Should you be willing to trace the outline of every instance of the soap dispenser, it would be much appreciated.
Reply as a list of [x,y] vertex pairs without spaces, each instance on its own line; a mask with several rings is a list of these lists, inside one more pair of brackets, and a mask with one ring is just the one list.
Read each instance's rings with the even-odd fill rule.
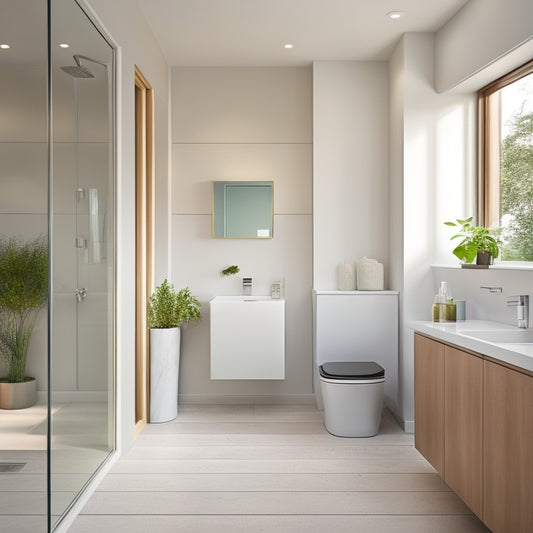
[[438,293],[435,297],[433,306],[432,307],[432,322],[456,322],[456,307],[455,302],[451,296],[447,286],[447,282],[441,280]]

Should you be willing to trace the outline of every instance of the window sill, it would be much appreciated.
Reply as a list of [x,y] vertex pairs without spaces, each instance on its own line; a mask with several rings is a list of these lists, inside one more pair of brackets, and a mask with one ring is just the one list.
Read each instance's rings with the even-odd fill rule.
[[[489,266],[489,270],[498,270],[521,271],[533,271],[533,262],[499,262]],[[456,269],[463,270],[459,264],[448,265],[442,264],[435,264],[430,266],[433,269]]]

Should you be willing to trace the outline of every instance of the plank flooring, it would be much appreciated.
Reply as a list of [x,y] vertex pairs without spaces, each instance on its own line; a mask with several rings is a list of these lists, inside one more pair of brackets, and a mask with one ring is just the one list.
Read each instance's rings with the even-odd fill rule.
[[209,406],[181,405],[177,419],[166,424],[149,425],[137,439],[131,451],[120,458],[92,496],[69,529],[69,533],[143,532],[238,533],[329,533],[359,532],[400,533],[479,533],[488,531],[446,485],[413,446],[413,435],[405,434],[388,411],[384,411],[379,434],[374,438],[348,439],[333,437],[324,429],[321,412],[309,405],[289,406]]

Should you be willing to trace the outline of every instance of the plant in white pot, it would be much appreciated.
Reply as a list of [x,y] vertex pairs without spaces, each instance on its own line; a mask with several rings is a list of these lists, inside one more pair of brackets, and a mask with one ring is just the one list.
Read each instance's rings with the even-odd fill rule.
[[48,292],[48,251],[46,239],[42,236],[26,242],[16,237],[0,238],[0,353],[6,364],[8,373],[6,377],[0,378],[0,409],[19,409],[29,407],[36,402],[36,382],[34,378],[26,376],[26,363],[29,344],[39,310],[47,300]]
[[181,327],[192,321],[199,321],[201,317],[199,301],[191,293],[188,287],[176,292],[173,285],[166,278],[163,283],[154,289],[148,303],[148,326],[150,330],[150,423],[166,422],[177,417],[179,367]]

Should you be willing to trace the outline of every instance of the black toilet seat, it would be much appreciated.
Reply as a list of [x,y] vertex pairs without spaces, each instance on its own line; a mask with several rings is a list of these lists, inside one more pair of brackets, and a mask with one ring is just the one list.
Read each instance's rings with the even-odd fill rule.
[[319,370],[320,376],[327,379],[348,380],[372,380],[384,378],[385,374],[385,370],[377,363],[372,361],[368,362],[354,362],[340,361],[338,362],[328,362],[320,365]]

